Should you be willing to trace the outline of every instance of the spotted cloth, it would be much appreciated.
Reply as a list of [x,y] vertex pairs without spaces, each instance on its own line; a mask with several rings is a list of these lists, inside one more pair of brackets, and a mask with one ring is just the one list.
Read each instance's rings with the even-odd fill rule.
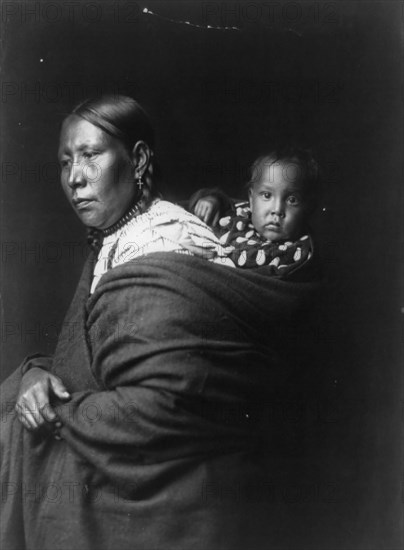
[[229,257],[239,268],[254,268],[264,266],[271,266],[272,275],[286,275],[312,257],[312,242],[309,235],[304,235],[294,242],[288,240],[273,242],[264,239],[256,230],[251,221],[251,210],[247,201],[235,204],[235,213],[219,219],[219,226],[218,235],[223,246]]

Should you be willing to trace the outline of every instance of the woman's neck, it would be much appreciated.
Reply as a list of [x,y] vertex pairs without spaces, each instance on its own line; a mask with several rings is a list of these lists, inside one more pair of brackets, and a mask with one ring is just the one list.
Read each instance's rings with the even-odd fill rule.
[[148,208],[154,199],[143,196],[140,200],[136,201],[125,213],[120,219],[113,224],[107,228],[100,230],[104,238],[114,233],[123,227],[131,220],[140,214],[144,213]]
[[135,203],[120,219],[113,224],[107,228],[101,230],[103,237],[106,237],[114,233],[120,229],[140,213],[140,207],[139,203]]
[[98,251],[102,245],[103,239],[118,231],[134,218],[147,211],[151,204],[155,201],[156,197],[143,196],[143,197],[132,205],[119,220],[107,228],[103,229],[99,229],[92,227],[87,227],[87,241],[89,245],[93,250]]

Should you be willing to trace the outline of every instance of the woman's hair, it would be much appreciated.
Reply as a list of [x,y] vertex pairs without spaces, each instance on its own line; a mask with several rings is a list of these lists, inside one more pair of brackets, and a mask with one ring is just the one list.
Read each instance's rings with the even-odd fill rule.
[[153,198],[156,194],[154,186],[155,182],[154,151],[154,131],[147,113],[133,98],[121,95],[103,95],[99,97],[87,99],[79,104],[73,109],[71,114],[78,116],[84,119],[122,142],[130,154],[135,144],[139,141],[145,142],[148,146],[151,152],[151,156],[149,164],[144,174],[145,185],[143,187],[143,194],[147,200]]
[[266,166],[270,166],[278,162],[294,164],[299,170],[299,178],[301,183],[304,187],[304,191],[313,207],[316,207],[319,199],[320,189],[320,172],[318,163],[310,150],[294,145],[286,145],[273,150],[257,158],[250,167],[250,177],[246,187],[250,188],[260,180],[263,171]]

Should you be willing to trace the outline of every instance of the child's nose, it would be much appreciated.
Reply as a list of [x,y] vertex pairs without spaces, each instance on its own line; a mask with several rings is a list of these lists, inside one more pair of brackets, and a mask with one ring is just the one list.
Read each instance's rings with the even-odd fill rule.
[[272,215],[276,215],[280,217],[283,217],[284,215],[284,211],[283,204],[281,200],[277,200],[275,199],[272,204],[271,207],[272,205],[271,211]]

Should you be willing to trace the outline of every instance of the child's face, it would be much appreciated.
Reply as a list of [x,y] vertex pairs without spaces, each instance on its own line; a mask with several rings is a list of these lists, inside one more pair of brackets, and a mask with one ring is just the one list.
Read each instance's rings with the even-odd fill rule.
[[290,240],[295,240],[302,235],[309,210],[302,184],[300,180],[301,172],[299,166],[290,161],[278,161],[271,164],[263,164],[261,171],[261,175],[258,181],[253,184],[249,191],[249,199],[252,216],[252,223],[259,234],[269,241]]

